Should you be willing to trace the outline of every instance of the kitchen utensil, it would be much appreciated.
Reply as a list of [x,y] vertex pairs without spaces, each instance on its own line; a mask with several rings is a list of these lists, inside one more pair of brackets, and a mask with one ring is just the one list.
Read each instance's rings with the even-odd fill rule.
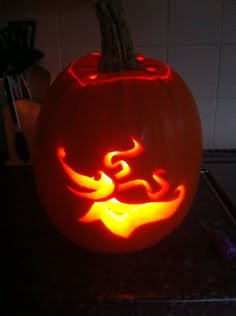
[[3,78],[8,104],[8,108],[6,105],[3,109],[3,114],[10,161],[23,161],[25,162],[30,160],[30,146],[35,123],[40,109],[40,105],[30,100],[32,97],[29,88],[23,75],[25,71],[33,66],[37,62],[45,56],[40,50],[34,48],[34,44],[36,25],[36,21],[10,21],[7,28],[0,31],[0,74]]
[[[14,81],[14,88],[16,100],[15,98],[15,104],[21,126],[21,129],[25,136],[29,151],[31,154],[31,149],[34,129],[40,109],[40,105],[32,100],[31,93],[26,81],[21,73],[20,75],[17,75]],[[21,160],[13,145],[14,143],[13,139],[14,131],[14,126],[13,126],[10,114],[8,107],[5,107],[3,112],[4,116],[5,125],[7,132],[7,137],[9,145],[10,161],[20,162]]]
[[9,159],[8,147],[6,139],[6,134],[4,126],[4,121],[2,109],[2,106],[0,106],[0,163],[4,163],[5,161]]
[[30,154],[26,139],[21,127],[20,119],[19,118],[17,109],[14,98],[10,81],[8,75],[5,75],[3,79],[8,102],[10,115],[14,128],[14,142],[12,138],[10,144],[14,144],[15,150],[20,158],[22,160],[25,162],[29,161],[30,157]]

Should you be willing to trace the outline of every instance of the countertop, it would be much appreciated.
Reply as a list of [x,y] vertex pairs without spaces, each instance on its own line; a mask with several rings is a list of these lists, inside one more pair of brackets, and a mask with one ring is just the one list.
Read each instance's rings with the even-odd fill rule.
[[236,160],[235,162],[217,163],[218,162],[212,163],[205,163],[205,165],[206,169],[210,172],[215,179],[219,185],[224,191],[235,206],[236,206]]
[[9,298],[3,301],[8,303],[7,313],[2,315],[109,315],[170,315],[207,315],[236,316],[236,259],[221,252],[219,247],[215,245],[202,224],[219,229],[236,245],[236,229],[231,218],[212,190],[206,174],[201,174],[199,188],[191,209],[186,217],[176,231],[159,243],[147,249],[136,253],[113,255],[93,253],[74,245],[57,232],[39,203],[34,184],[31,167],[6,167],[1,169],[0,189],[3,200],[2,208],[5,240],[7,244],[7,252],[4,258],[6,265],[4,276],[4,287]]
[[213,149],[209,150],[205,150],[203,156],[203,168],[207,169],[212,175],[219,186],[223,189],[225,193],[234,205],[236,207],[236,149]]

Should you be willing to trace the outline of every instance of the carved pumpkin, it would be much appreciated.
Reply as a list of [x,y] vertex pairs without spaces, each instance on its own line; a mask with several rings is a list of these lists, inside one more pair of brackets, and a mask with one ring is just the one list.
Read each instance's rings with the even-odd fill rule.
[[[124,26],[126,37],[121,50],[109,49],[106,32],[110,32],[107,21],[108,13],[111,8],[117,12],[117,20],[122,13],[119,1],[99,0],[97,4],[97,14],[100,19],[103,37],[102,46],[102,53],[93,53],[76,60],[57,77],[50,89],[39,116],[34,139],[33,162],[36,183],[42,204],[57,228],[69,239],[83,247],[102,252],[119,252],[136,251],[155,244],[175,230],[188,212],[196,192],[198,183],[202,152],[200,120],[194,99],[189,89],[177,73],[162,62],[150,59],[140,54],[132,54],[131,40]],[[126,58],[121,60],[120,55],[113,58],[114,51],[123,51],[129,51]],[[129,50],[124,50],[124,46],[129,46]],[[106,14],[106,23],[102,23]]]

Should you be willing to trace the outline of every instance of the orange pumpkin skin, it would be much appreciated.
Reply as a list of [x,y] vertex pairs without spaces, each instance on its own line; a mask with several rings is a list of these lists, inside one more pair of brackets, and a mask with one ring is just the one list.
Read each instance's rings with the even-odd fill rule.
[[[202,139],[199,115],[193,96],[180,76],[169,67],[161,62],[138,55],[136,56],[143,68],[115,73],[101,74],[96,71],[101,54],[95,53],[78,59],[62,72],[56,79],[49,90],[45,103],[40,112],[35,132],[32,161],[38,193],[43,206],[54,224],[62,234],[80,246],[99,252],[122,252],[137,251],[153,245],[174,231],[184,218],[190,208],[198,186],[202,153]],[[66,152],[64,160],[74,171],[95,179],[99,170],[104,170],[104,158],[108,152],[126,151],[133,147],[132,136],[142,145],[143,151],[133,157],[124,159],[131,169],[129,179],[143,179],[159,190],[158,183],[153,183],[152,175],[155,170],[164,169],[162,176],[169,185],[169,190],[157,201],[164,202],[172,201],[178,194],[174,191],[180,184],[185,188],[185,194],[177,210],[169,217],[137,225],[126,237],[122,236],[111,231],[99,218],[90,222],[80,221],[88,212],[96,201],[76,195],[69,187],[73,186],[57,154],[58,148],[63,147]],[[126,204],[147,204],[149,200],[142,187],[137,186],[126,190],[113,190],[108,197],[100,200],[115,198]],[[105,173],[114,179],[112,169]],[[119,180],[115,181],[115,188],[120,186]],[[128,181],[126,176],[121,182]]]

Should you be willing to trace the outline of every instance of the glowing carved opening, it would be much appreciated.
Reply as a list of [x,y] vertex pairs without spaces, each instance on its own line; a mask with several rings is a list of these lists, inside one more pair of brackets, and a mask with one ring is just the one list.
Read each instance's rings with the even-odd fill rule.
[[[141,144],[132,137],[133,146],[130,150],[108,152],[105,156],[103,162],[105,168],[113,172],[112,178],[103,171],[98,171],[97,176],[91,177],[81,174],[75,171],[65,162],[66,155],[64,147],[58,147],[57,151],[57,155],[64,170],[76,188],[69,186],[66,187],[77,196],[95,201],[94,202],[88,212],[82,217],[78,219],[80,222],[89,223],[99,220],[114,234],[124,238],[128,238],[136,228],[142,225],[166,219],[174,214],[183,200],[185,195],[185,185],[179,185],[175,190],[175,199],[168,201],[160,201],[161,198],[169,191],[170,187],[169,183],[161,176],[166,172],[161,168],[153,172],[152,176],[161,189],[153,190],[152,186],[144,179],[129,180],[124,183],[124,178],[130,177],[131,169],[129,165],[125,160],[119,159],[114,162],[112,158],[134,158],[144,150]],[[150,200],[150,202],[139,204],[130,204],[121,202],[114,197],[115,193],[137,187],[138,186],[142,187]],[[122,183],[119,182],[122,178]]]
[[138,61],[143,61],[145,59],[144,56],[138,56],[136,57]]
[[97,200],[109,196],[114,190],[115,186],[113,180],[104,173],[105,172],[99,171],[98,173],[99,177],[89,177],[85,175],[77,173],[64,162],[65,152],[64,148],[58,147],[57,154],[62,166],[69,177],[74,183],[82,189],[86,189],[84,191],[80,191],[76,190],[69,186],[66,187],[79,196],[90,199]]
[[97,78],[99,76],[96,74],[92,74],[94,75],[90,75],[89,78],[91,80],[93,80]]
[[[168,65],[157,65],[150,67],[146,64],[147,61],[145,57],[138,54],[136,57],[138,61],[142,63],[143,70],[133,71],[132,72],[128,71],[121,72],[118,76],[111,76],[111,74],[105,75],[101,73],[94,74],[94,68],[83,64],[83,59],[76,60],[69,66],[67,70],[70,76],[71,76],[78,82],[79,86],[84,87],[90,84],[94,85],[103,83],[108,82],[113,82],[123,80],[156,80],[160,79],[162,80],[166,80],[170,79],[172,70]],[[101,55],[98,51],[89,55],[92,59],[98,63]]]
[[155,72],[156,69],[153,67],[147,67],[146,70],[151,72]]

